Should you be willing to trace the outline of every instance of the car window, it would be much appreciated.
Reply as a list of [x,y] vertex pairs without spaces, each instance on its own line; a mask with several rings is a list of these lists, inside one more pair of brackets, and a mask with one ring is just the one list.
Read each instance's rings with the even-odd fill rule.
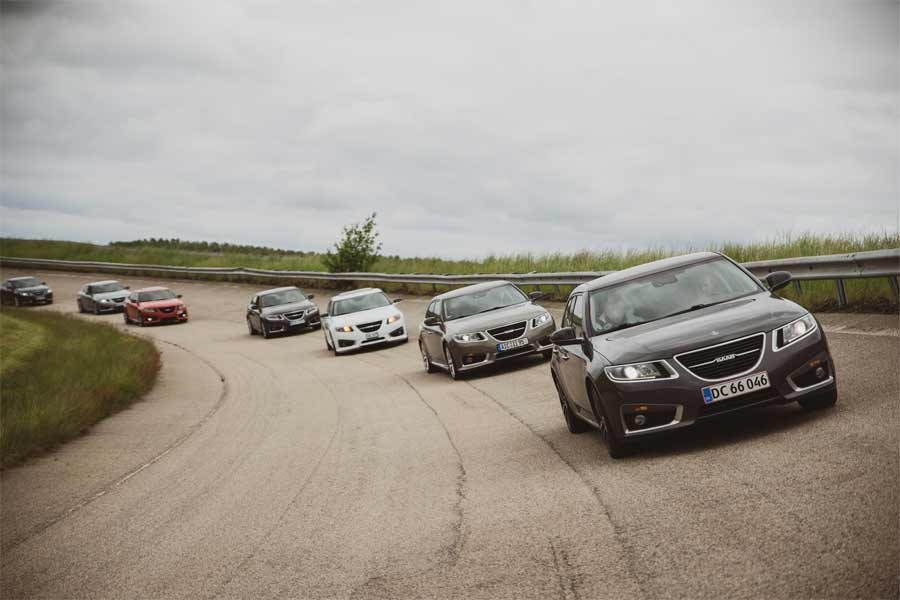
[[575,296],[571,296],[568,300],[566,305],[562,319],[561,318],[560,328],[569,327],[571,326],[571,318],[572,308],[575,300]]
[[136,293],[132,293],[129,297],[129,301],[133,302],[137,302],[137,295]]
[[41,281],[33,277],[23,279],[9,282],[14,289],[20,288],[35,287],[41,285]]
[[167,289],[163,290],[159,290],[144,292],[139,292],[138,297],[140,302],[158,301],[177,298],[176,297],[175,293],[170,290]]
[[437,317],[435,310],[435,309],[437,305],[437,301],[432,301],[429,305],[426,311],[425,318]]
[[518,288],[511,284],[508,284],[472,292],[459,296],[448,298],[444,304],[444,315],[447,321],[466,317],[530,301],[528,297]]
[[344,299],[334,300],[333,315],[337,316],[388,306],[392,303],[383,292],[377,292],[373,293],[369,293]]
[[125,289],[118,282],[112,282],[108,283],[90,286],[90,295],[119,291]]
[[259,301],[259,297],[257,296],[253,296],[251,300],[251,304],[254,305],[258,306]]
[[306,299],[305,295],[298,289],[295,288],[267,294],[260,296],[261,307],[268,307],[299,302],[300,302]]
[[584,317],[584,294],[577,294],[573,300],[573,303],[571,317],[571,325],[574,329],[576,337],[583,337],[584,333],[584,325],[583,321]]

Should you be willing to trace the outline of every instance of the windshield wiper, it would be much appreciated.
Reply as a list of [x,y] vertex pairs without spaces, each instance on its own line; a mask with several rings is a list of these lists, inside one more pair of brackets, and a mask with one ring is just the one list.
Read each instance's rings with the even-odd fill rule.
[[646,323],[646,321],[642,322],[630,322],[622,324],[602,332],[604,334],[610,333],[629,328]]
[[480,311],[472,314],[474,315],[468,315],[471,316],[488,312],[499,309],[506,308],[506,306],[497,306],[490,308]]

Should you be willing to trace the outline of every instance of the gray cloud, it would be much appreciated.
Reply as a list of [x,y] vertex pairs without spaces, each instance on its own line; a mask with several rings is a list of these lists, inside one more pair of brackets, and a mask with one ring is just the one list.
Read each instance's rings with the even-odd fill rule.
[[686,2],[596,6],[573,2],[424,5],[417,3],[144,3],[134,2],[3,4],[1,21],[2,234],[100,241],[157,236],[256,243],[320,250],[334,241],[342,225],[378,210],[387,253],[473,257],[487,252],[554,251],[670,245],[699,247],[711,241],[761,239],[778,232],[893,231],[898,225],[898,5],[890,2]]

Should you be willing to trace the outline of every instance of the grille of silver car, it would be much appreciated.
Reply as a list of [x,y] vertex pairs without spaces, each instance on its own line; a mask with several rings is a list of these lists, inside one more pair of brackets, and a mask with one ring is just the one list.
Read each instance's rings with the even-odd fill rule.
[[700,349],[681,354],[675,356],[675,360],[691,372],[702,378],[712,380],[723,379],[743,373],[753,368],[758,362],[763,351],[765,335],[761,333],[719,345]]
[[356,326],[360,331],[368,333],[378,331],[382,325],[382,321],[374,321],[376,322],[363,323]]
[[285,317],[292,320],[301,318],[305,315],[305,310],[299,310],[301,311],[297,311],[283,314]]
[[525,333],[526,323],[525,321],[515,323],[509,324],[488,330],[491,336],[500,341],[509,341],[520,337]]

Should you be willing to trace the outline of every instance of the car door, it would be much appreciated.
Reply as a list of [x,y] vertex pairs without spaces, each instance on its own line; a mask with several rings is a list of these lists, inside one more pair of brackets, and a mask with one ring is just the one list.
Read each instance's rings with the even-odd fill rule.
[[126,299],[124,309],[129,318],[133,320],[137,320],[138,316],[138,312],[136,307],[137,301],[137,294],[133,293]]
[[[441,364],[445,362],[442,345],[443,339],[443,331],[440,325],[425,325],[424,320],[420,329],[420,335],[426,351],[430,359],[434,362]],[[425,315],[425,319],[433,318],[437,318],[439,323],[441,319],[441,300],[433,300],[427,309]]]
[[[574,404],[577,411],[586,415],[593,420],[594,419],[589,400],[585,383],[586,379],[587,365],[589,360],[583,344],[572,344],[558,347],[557,351],[559,359],[558,365],[561,373],[567,398]],[[572,327],[575,332],[575,336],[583,339],[585,335],[584,326],[585,302],[583,293],[579,293],[572,296],[567,307],[562,327]]]

